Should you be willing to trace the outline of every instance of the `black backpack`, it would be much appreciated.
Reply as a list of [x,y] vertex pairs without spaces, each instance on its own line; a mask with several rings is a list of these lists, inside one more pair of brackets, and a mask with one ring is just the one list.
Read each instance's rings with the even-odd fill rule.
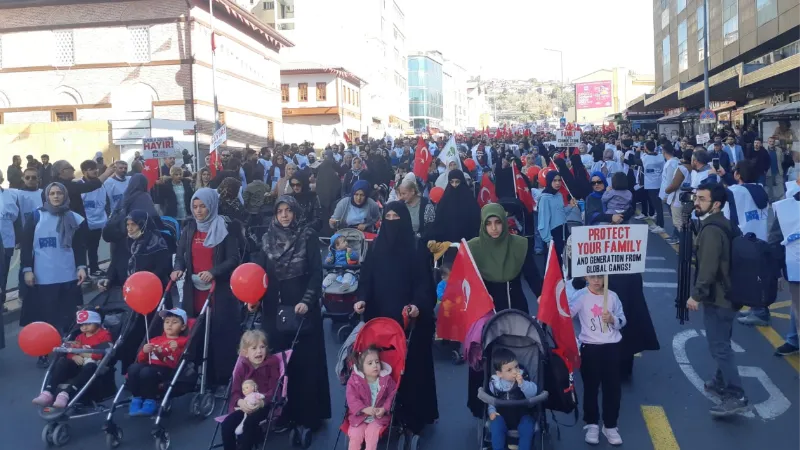
[[733,225],[731,231],[726,230],[722,227],[714,223],[706,225],[715,226],[723,230],[730,239],[730,265],[729,272],[731,283],[730,290],[725,297],[737,307],[746,306],[753,308],[764,308],[769,306],[774,299],[767,295],[770,285],[777,279],[774,252],[767,242],[759,239],[752,233],[742,234],[738,226]]

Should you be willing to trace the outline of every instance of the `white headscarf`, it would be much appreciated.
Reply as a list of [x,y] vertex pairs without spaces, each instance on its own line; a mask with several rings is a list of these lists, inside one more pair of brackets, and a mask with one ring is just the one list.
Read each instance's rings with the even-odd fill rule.
[[199,199],[204,204],[208,210],[208,214],[204,220],[200,221],[195,219],[199,231],[207,233],[206,237],[203,244],[206,248],[212,248],[219,244],[224,240],[228,233],[226,222],[224,218],[218,215],[219,194],[214,190],[210,188],[201,188],[195,192],[192,198],[192,205],[195,199]]

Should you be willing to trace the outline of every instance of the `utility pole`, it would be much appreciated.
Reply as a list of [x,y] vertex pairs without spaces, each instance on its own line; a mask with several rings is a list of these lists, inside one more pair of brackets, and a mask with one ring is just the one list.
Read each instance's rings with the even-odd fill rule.
[[704,109],[710,109],[709,85],[708,62],[709,57],[708,46],[709,33],[708,18],[709,13],[708,6],[708,0],[704,0],[704,41],[703,45],[704,49]]
[[215,40],[213,4],[214,0],[209,0],[210,25],[212,44],[212,53],[211,57],[212,67],[212,87],[213,105],[214,121],[213,132],[216,132],[220,126],[219,121],[218,101],[215,88],[216,76],[215,51],[216,47]]

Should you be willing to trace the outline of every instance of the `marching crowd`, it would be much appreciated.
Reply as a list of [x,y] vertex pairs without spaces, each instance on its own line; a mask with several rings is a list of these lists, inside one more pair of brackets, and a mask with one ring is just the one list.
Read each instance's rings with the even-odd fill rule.
[[[95,311],[77,311],[83,303],[81,284],[93,278],[102,291],[121,287],[132,273],[152,271],[165,285],[183,280],[181,292],[160,311],[165,330],[140,348],[144,328],[118,356],[132,392],[131,416],[154,415],[159,383],[169,378],[184,347],[187,321],[200,314],[213,284],[215,288],[211,311],[209,382],[223,391],[232,375],[230,411],[221,426],[224,449],[249,448],[261,438],[259,426],[279,377],[271,355],[292,348],[288,371],[288,400],[280,422],[315,430],[332,415],[320,301],[323,289],[338,279],[323,275],[323,264],[346,266],[360,259],[336,233],[345,227],[376,234],[358,273],[337,280],[358,287],[354,311],[364,319],[389,318],[403,325],[407,317],[416,320],[402,382],[395,386],[378,348],[370,348],[353,356],[355,370],[347,386],[350,449],[374,449],[391,413],[415,434],[439,418],[432,346],[436,333],[436,314],[453,256],[446,248],[465,239],[496,310],[514,309],[530,313],[522,279],[539,298],[544,268],[536,259],[551,242],[563,263],[572,225],[621,224],[648,218],[652,233],[665,233],[665,218],[670,215],[674,228],[669,243],[688,238],[684,205],[693,201],[698,268],[688,309],[702,309],[711,354],[719,369],[705,387],[724,400],[709,411],[715,416],[730,416],[748,408],[729,342],[733,323],[761,324],[769,320],[768,305],[776,299],[780,279],[787,280],[792,299],[792,329],[778,353],[784,355],[798,352],[796,321],[800,299],[800,154],[790,151],[792,137],[783,127],[765,141],[750,130],[720,130],[709,145],[695,145],[694,138],[658,136],[650,132],[584,132],[578,148],[555,148],[546,133],[480,133],[450,138],[376,140],[328,146],[318,154],[311,143],[238,150],[223,147],[197,167],[189,154],[164,159],[157,176],[138,153],[132,162],[116,161],[106,166],[101,156],[81,162],[79,177],[70,162],[29,157],[25,168],[17,155],[7,172],[10,189],[2,189],[0,227],[5,252],[0,281],[4,294],[13,249],[21,248],[20,273],[21,325],[43,320],[62,331],[77,323],[81,333],[73,345],[97,348],[111,341]],[[617,427],[622,382],[633,375],[633,354],[660,348],[647,308],[641,274],[609,275],[609,309],[598,315],[597,304],[603,302],[603,276],[571,280],[569,307],[580,324],[585,442],[597,445],[601,432],[613,446],[623,443]],[[740,306],[730,300],[733,244],[737,228],[745,235],[752,233],[774,251],[762,307],[735,318]],[[475,416],[490,418],[493,449],[506,449],[505,430],[519,428],[519,450],[529,449],[537,425],[527,414],[486,407],[475,395],[485,381],[482,372],[470,370],[466,403]],[[57,360],[51,381],[33,401],[39,406],[64,407],[92,371],[92,355]],[[532,380],[512,353],[497,352],[492,359],[491,395],[531,397],[543,388],[543,380]],[[263,267],[270,281],[263,300],[246,308],[233,296],[229,277],[240,264],[250,261]],[[261,328],[241,333],[247,310],[261,312]],[[101,270],[97,252],[101,239],[111,244],[111,263]],[[304,318],[296,326],[274,319],[287,316]],[[329,249],[321,246],[319,237],[333,237]],[[441,270],[434,271],[434,259],[442,257]],[[680,194],[693,188],[692,201]],[[597,403],[602,389],[602,414]]]

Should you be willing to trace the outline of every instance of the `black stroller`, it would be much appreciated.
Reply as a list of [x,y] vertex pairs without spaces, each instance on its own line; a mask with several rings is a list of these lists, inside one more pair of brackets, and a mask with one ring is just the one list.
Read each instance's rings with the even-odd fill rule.
[[[113,341],[111,348],[101,349],[78,349],[62,346],[54,349],[55,359],[46,373],[42,386],[43,391],[56,361],[74,354],[103,354],[102,360],[98,361],[96,370],[89,380],[70,400],[65,409],[47,407],[40,409],[40,416],[47,421],[41,435],[45,444],[59,447],[67,444],[70,438],[70,430],[69,421],[108,412],[114,406],[105,406],[105,402],[114,397],[116,386],[114,377],[118,351],[132,331],[137,315],[124,301],[121,288],[117,288],[102,293],[93,298],[83,309],[98,312],[102,319],[103,327],[111,333]],[[80,326],[76,324],[71,327],[64,340],[65,343],[74,340],[80,332]]]
[[[508,408],[521,408],[537,422],[538,429],[534,437],[535,448],[544,449],[549,439],[544,406],[549,394],[544,390],[545,380],[544,364],[548,354],[545,333],[534,319],[521,311],[512,309],[499,312],[487,321],[483,330],[481,340],[484,375],[483,386],[478,389],[478,398],[487,405]],[[521,366],[527,369],[530,380],[537,385],[537,395],[531,398],[520,400],[505,400],[492,396],[489,392],[489,386],[493,372],[492,361],[494,352],[501,348],[511,350]],[[490,423],[487,417],[487,408],[484,408],[484,415],[481,428],[480,449],[491,448]],[[506,437],[517,441],[519,437],[517,430],[509,430]]]
[[[519,199],[511,197],[506,197],[498,200],[498,204],[502,206],[506,212],[509,222],[509,230],[521,236],[528,238],[533,237],[535,228],[532,214],[528,212],[523,204]],[[512,221],[516,226],[511,225]]]

